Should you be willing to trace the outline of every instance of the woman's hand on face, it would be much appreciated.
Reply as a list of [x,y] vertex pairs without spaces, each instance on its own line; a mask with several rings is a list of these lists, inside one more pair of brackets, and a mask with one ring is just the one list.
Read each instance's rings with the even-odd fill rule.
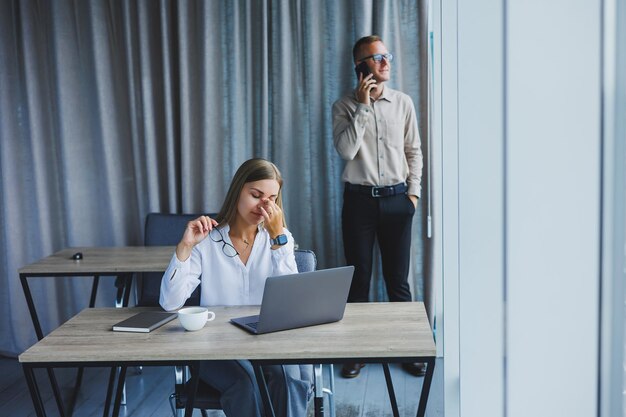
[[217,221],[207,216],[201,216],[189,222],[188,223],[183,235],[176,249],[176,253],[179,260],[184,261],[189,257],[194,246],[206,238],[211,230],[218,225]]
[[279,235],[283,233],[283,217],[284,217],[282,209],[271,200],[269,198],[260,208],[261,212],[264,218],[264,226],[270,235],[271,238],[274,238]]

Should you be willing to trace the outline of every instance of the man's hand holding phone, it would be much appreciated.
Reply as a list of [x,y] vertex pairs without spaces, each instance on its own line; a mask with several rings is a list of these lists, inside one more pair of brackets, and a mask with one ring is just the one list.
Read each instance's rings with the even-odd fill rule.
[[358,77],[358,84],[356,93],[357,101],[361,103],[370,106],[370,94],[371,90],[377,87],[377,83],[368,67],[366,62],[362,62],[354,68],[356,72]]

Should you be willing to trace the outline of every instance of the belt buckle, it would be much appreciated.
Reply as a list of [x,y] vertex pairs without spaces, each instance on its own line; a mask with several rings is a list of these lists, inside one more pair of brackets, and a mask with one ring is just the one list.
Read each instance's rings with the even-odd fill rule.
[[380,190],[384,188],[385,187],[377,187],[373,186],[371,189],[371,195],[373,198],[377,198],[381,197],[380,192]]

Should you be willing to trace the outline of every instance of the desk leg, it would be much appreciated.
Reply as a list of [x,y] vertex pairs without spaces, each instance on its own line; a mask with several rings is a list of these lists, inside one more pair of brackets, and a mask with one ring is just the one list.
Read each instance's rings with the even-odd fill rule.
[[428,359],[424,362],[427,364],[426,374],[424,378],[418,409],[417,413],[417,417],[424,417],[432,380],[434,372],[436,358],[432,358]]
[[45,411],[39,390],[37,384],[34,373],[33,368],[25,364],[22,365],[25,376],[26,381],[28,386],[35,410],[37,417],[46,417]]
[[47,371],[51,384],[59,412],[61,417],[65,417],[66,415],[64,409],[62,397],[53,369],[48,367]]
[[42,340],[44,336],[43,335],[41,327],[34,304],[31,292],[28,285],[27,276],[20,274],[20,279],[27,304],[35,330],[36,334],[38,340]]
[[79,390],[82,382],[83,377],[84,369],[83,367],[79,367],[78,370],[74,387],[70,401],[68,409],[68,417],[72,417],[74,410],[75,405],[78,395]]
[[[28,283],[27,276],[23,274],[20,274],[20,279],[27,304],[38,340],[42,340],[44,336],[40,324]],[[65,417],[65,414],[60,391],[52,368],[48,368],[47,370],[55,398],[59,411],[60,417]]]
[[[78,370],[74,387],[70,401],[69,405],[68,414],[69,417],[72,417],[74,410],[75,405],[82,382],[84,371],[84,367],[79,367]],[[99,275],[94,275],[92,284],[92,288],[90,297],[89,308],[94,308],[96,299],[99,281]]]
[[259,388],[263,402],[266,417],[275,417],[275,414],[266,381],[262,371],[262,367],[252,362],[253,367],[257,381],[257,384]]
[[126,376],[127,366],[124,365],[120,366],[120,371],[117,385],[116,394],[114,402],[113,413],[113,417],[118,417],[120,409],[122,392],[124,388],[125,376]]
[[[129,285],[129,279],[132,284],[132,274],[120,274],[115,276],[115,281],[114,285],[116,288],[115,304],[115,308],[120,308],[128,306],[128,298],[125,294],[125,290]],[[119,401],[119,405],[126,405],[126,395],[125,386],[122,386],[122,392],[120,397],[115,397],[116,405]]]
[[[69,417],[73,415],[75,404],[82,381],[84,371],[84,367],[79,367],[78,370],[74,387],[72,395],[69,406],[68,413]],[[99,281],[99,275],[94,275],[93,280],[91,293],[90,297],[89,308],[94,308],[96,299]]]
[[187,400],[185,407],[185,417],[192,417],[194,407],[195,397],[199,383],[200,378],[199,373],[200,365],[198,361],[194,361],[189,365],[191,369],[191,376],[190,381],[188,385]]
[[125,284],[123,302],[123,307],[128,307],[131,290],[132,286],[133,276],[132,272],[124,275],[124,286]]
[[112,397],[113,389],[114,389],[115,377],[117,373],[117,367],[110,367],[110,373],[107,391],[104,407],[103,417],[108,417],[109,415],[110,405]]
[[383,370],[390,399],[392,410],[394,417],[399,417],[399,412],[395,392],[393,387],[393,383],[389,369],[388,363],[382,363]]
[[89,308],[93,308],[95,305],[100,276],[98,275],[94,275],[92,284],[92,288],[90,297]]

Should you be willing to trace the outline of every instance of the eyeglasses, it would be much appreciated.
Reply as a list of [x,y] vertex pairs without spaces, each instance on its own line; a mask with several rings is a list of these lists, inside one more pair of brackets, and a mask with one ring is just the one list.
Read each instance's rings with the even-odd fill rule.
[[374,54],[363,58],[358,61],[362,62],[370,58],[374,60],[374,62],[379,63],[384,59],[388,62],[392,62],[393,60],[393,56],[390,52],[385,54]]
[[[225,241],[221,232],[219,228],[214,228],[210,231],[209,236],[213,241],[217,243],[222,242],[222,250],[225,255],[229,257],[235,257],[239,254],[233,245]],[[219,235],[219,240],[213,233],[215,230]]]

